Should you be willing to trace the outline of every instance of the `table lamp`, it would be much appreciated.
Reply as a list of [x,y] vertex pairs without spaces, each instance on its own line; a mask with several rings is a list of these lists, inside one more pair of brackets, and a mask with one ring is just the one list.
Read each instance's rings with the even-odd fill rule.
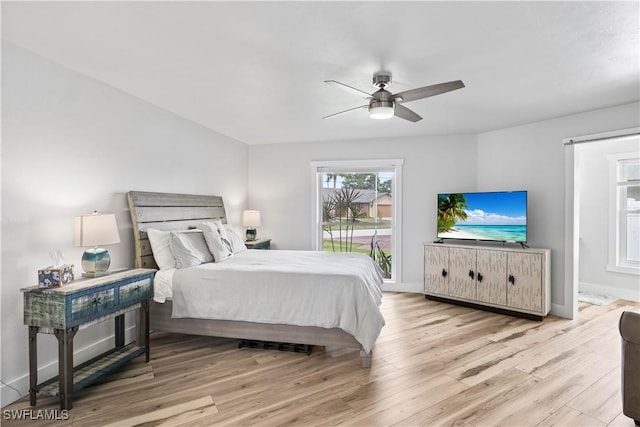
[[246,240],[251,241],[255,240],[257,235],[256,227],[261,226],[261,216],[260,211],[254,210],[243,210],[242,220],[243,226],[247,227],[246,232]]
[[116,220],[114,214],[99,214],[96,210],[92,214],[79,216],[75,218],[74,240],[74,246],[87,247],[92,247],[84,252],[81,264],[84,271],[82,277],[100,277],[108,274],[111,259],[108,250],[99,246],[118,243],[120,242]]

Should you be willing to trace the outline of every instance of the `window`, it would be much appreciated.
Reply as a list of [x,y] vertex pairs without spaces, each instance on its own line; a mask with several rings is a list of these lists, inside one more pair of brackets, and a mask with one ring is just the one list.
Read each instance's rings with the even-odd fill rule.
[[640,154],[636,152],[607,156],[610,163],[610,229],[609,262],[607,269],[613,271],[640,274]]
[[385,282],[394,283],[400,282],[400,206],[402,160],[368,160],[366,161],[335,161],[315,162],[311,163],[313,186],[313,247],[317,250],[337,252],[356,252],[363,253],[373,258],[383,271]]

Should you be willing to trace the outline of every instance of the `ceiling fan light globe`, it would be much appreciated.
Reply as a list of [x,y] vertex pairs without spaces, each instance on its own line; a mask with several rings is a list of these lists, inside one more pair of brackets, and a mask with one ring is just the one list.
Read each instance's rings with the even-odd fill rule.
[[394,116],[394,103],[386,101],[373,101],[369,106],[369,112],[370,118],[375,119],[388,119]]

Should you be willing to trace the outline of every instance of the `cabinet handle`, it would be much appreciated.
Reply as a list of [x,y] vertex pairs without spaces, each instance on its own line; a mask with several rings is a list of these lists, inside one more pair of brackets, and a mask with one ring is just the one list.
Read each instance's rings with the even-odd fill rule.
[[447,273],[446,269],[443,268],[442,273],[442,277],[446,277],[448,273]]
[[468,276],[472,279],[474,279],[475,274],[473,270],[469,270]]
[[482,274],[480,272],[479,274],[478,272],[477,277],[478,282],[482,282],[483,278]]
[[515,277],[513,275],[509,275],[508,277],[508,281],[513,285],[515,285]]

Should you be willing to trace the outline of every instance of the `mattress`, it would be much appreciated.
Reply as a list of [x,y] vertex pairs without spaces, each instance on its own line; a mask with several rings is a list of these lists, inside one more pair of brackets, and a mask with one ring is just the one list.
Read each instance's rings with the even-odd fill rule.
[[173,318],[217,319],[342,329],[356,338],[365,351],[370,351],[385,322],[380,310],[383,276],[378,266],[367,255],[352,253],[338,253],[307,251],[273,251],[249,250],[235,254],[229,259],[219,263],[208,263],[193,267],[163,272],[160,287],[154,284],[161,294],[156,296],[156,300],[173,297]]

